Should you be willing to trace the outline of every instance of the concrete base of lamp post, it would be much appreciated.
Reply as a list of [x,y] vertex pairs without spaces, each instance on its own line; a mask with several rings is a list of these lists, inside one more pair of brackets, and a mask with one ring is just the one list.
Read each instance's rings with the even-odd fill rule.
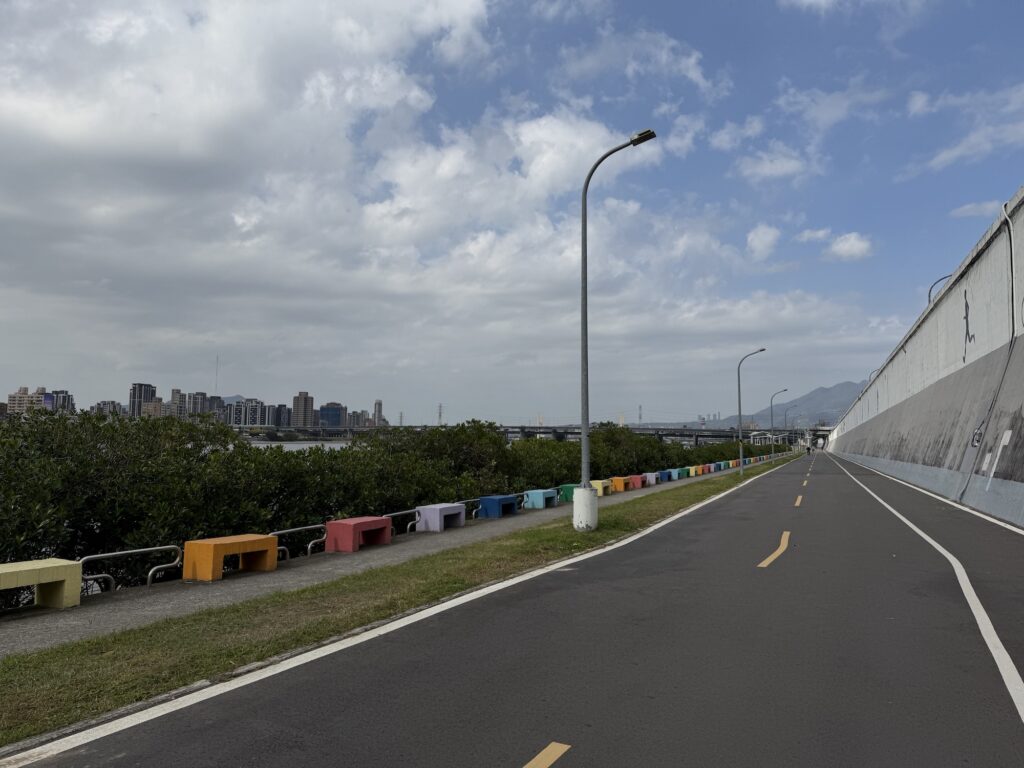
[[589,531],[596,530],[598,526],[598,517],[597,494],[596,489],[576,487],[573,491],[573,526],[576,531]]

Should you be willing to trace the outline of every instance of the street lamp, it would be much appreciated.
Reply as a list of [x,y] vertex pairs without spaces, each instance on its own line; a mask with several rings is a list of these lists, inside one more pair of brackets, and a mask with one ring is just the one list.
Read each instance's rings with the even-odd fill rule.
[[792,449],[792,445],[790,442],[790,436],[788,432],[788,412],[798,406],[792,405],[785,409],[784,414],[784,431],[786,431],[787,437],[787,445]]
[[635,134],[627,141],[609,150],[594,163],[586,177],[582,192],[581,257],[581,482],[579,488],[574,489],[573,500],[573,524],[576,531],[596,530],[598,521],[596,491],[590,487],[589,424],[588,310],[587,269],[587,195],[591,178],[600,164],[613,154],[631,146],[637,146],[656,137],[654,130],[646,129]]
[[952,273],[945,276],[941,277],[932,284],[929,289],[928,296],[928,304],[930,305],[932,301],[932,290],[938,285],[944,281],[952,277]]
[[737,385],[738,407],[738,424],[740,472],[741,478],[744,472],[743,455],[743,442],[742,419],[741,388],[740,368],[743,362],[748,358],[759,353],[766,351],[764,347],[748,354],[741,358],[737,366]]
[[770,399],[770,409],[771,429],[772,439],[771,456],[773,461],[774,455],[775,436],[774,431],[774,423],[773,400],[776,395],[789,391],[785,388],[773,394]]

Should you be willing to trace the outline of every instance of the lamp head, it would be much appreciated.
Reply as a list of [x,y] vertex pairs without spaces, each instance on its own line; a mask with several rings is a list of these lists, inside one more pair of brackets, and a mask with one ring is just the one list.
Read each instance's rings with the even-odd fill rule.
[[630,139],[630,143],[632,146],[636,146],[652,139],[656,138],[656,133],[650,129],[645,129],[633,135]]

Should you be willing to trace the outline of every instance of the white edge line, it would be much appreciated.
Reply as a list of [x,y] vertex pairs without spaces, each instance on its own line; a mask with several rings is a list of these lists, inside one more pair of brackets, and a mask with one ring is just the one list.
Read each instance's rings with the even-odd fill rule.
[[1017,710],[1019,718],[1024,722],[1024,683],[1017,668],[1002,643],[988,615],[978,597],[963,566],[958,559],[871,490],[841,465],[835,458],[831,457],[833,461],[845,474],[879,503],[927,542],[951,564],[965,598],[978,626],[980,632],[994,660],[1008,692]]
[[933,498],[946,504],[975,516],[992,524],[1002,527],[1024,537],[1024,530],[989,515],[985,514],[935,493],[856,461],[843,456],[843,460],[867,470]]
[[303,653],[277,663],[186,695],[125,716],[0,760],[0,768],[18,768],[59,754],[245,686],[252,684],[302,665],[390,633],[469,602],[562,568],[625,546],[673,522],[738,490],[748,484],[766,476],[786,465],[780,464],[727,490],[672,515],[635,534],[612,544],[537,569],[459,596],[365,632]]

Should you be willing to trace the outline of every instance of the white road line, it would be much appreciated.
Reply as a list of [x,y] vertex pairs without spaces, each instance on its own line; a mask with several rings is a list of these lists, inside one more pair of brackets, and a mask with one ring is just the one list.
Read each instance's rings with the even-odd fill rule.
[[331,643],[235,678],[96,726],[0,760],[0,768],[19,768],[56,755],[243,687],[387,634],[480,598],[627,545],[768,475],[787,465],[780,465],[746,480],[731,488],[679,512],[629,537],[609,545],[473,591],[351,637]]
[[987,613],[981,603],[962,564],[959,560],[845,469],[833,456],[829,458],[852,480],[895,516],[904,523],[947,559],[953,568],[962,591],[978,626],[980,632],[994,660],[1009,694],[1017,709],[1018,715],[1024,723],[1024,681],[1001,641]]
[[966,512],[985,521],[1001,527],[1020,535],[1024,536],[1024,530],[978,511],[930,491],[851,459],[844,457],[844,460],[870,471],[894,482],[898,483],[962,511]]

